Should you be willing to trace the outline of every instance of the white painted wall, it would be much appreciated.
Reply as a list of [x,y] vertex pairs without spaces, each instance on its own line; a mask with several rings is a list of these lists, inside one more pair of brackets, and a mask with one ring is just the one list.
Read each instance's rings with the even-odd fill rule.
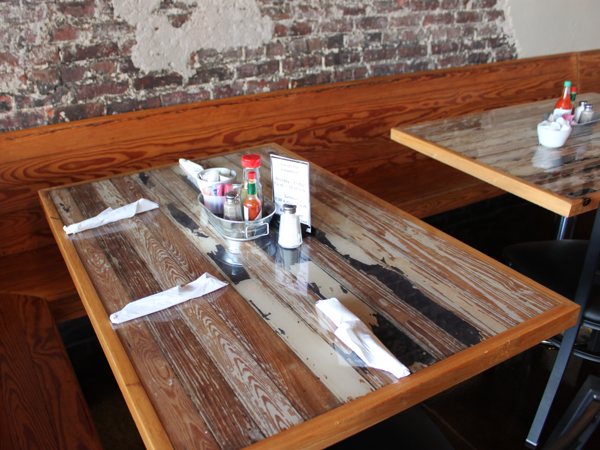
[[513,34],[515,39],[519,58],[546,55],[574,51],[582,51],[600,48],[600,0],[504,0],[507,19],[507,34]]

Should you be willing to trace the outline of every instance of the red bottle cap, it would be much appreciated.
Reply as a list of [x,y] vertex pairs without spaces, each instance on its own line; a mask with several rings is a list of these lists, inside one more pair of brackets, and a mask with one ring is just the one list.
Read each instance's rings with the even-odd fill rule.
[[242,167],[247,168],[256,168],[260,167],[261,163],[260,155],[256,154],[246,154],[242,156]]
[[248,174],[248,179],[251,180],[255,180],[256,176],[256,173],[252,171],[251,170]]

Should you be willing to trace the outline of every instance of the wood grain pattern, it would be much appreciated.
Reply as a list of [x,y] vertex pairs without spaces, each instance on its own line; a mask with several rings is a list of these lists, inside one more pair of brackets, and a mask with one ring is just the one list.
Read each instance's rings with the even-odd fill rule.
[[600,53],[596,51],[590,51],[588,52],[583,52],[579,54],[578,62],[579,82],[579,92],[600,92]]
[[[147,447],[171,447],[240,448],[322,448],[415,404],[518,353],[574,323],[577,312],[576,305],[317,166],[311,164],[311,200],[314,231],[298,251],[288,253],[276,246],[276,226],[267,237],[233,246],[209,225],[196,197],[198,193],[176,165],[73,186],[42,191],[40,195],[52,230]],[[386,372],[357,364],[356,356],[337,339],[316,312],[313,302],[334,295],[371,327],[376,335],[413,373],[399,382]],[[192,280],[207,271],[230,283],[225,289],[119,326],[111,326],[107,316],[133,300]],[[61,226],[94,215],[109,206],[118,206],[143,197],[159,202],[161,208],[67,238]],[[226,166],[239,169],[240,153],[229,153],[200,161],[205,167]],[[275,145],[251,149],[262,154],[264,171],[269,170],[269,152],[299,157]],[[263,175],[265,195],[270,196],[269,177]]]
[[[53,243],[35,195],[39,189],[172,163],[182,156],[189,158],[207,156],[225,150],[272,142],[281,144],[336,173],[346,174],[361,185],[364,176],[371,192],[379,192],[423,216],[493,195],[500,191],[478,191],[481,186],[467,177],[455,175],[451,178],[450,201],[445,203],[445,191],[433,186],[427,175],[411,180],[415,190],[390,190],[388,183],[377,186],[377,174],[391,157],[396,161],[399,179],[412,178],[427,162],[415,168],[411,161],[398,161],[413,152],[397,147],[392,155],[380,146],[382,137],[386,137],[391,127],[556,96],[564,78],[577,79],[578,52],[454,69],[431,71],[328,85],[149,110],[0,134],[0,209],[3,213],[0,223],[0,255],[12,254]],[[453,170],[439,166],[441,180]],[[423,196],[423,201],[413,201],[415,191]],[[586,62],[598,53],[585,52]],[[586,80],[593,78],[593,73],[587,73]],[[373,150],[364,152],[369,144]]]
[[0,447],[8,449],[27,448],[62,449],[100,449],[101,445],[85,401],[45,301],[31,297],[3,294],[0,300],[0,381],[2,404],[0,411]]
[[[544,114],[553,109],[553,100],[501,108],[486,112],[468,115],[458,118],[434,121],[412,126],[392,129],[392,139],[402,144],[407,145],[422,153],[565,217],[572,216],[596,209],[600,202],[600,126],[599,122],[575,126],[565,145],[559,149],[549,149],[538,144],[537,126]],[[593,104],[600,103],[600,93],[582,93],[581,97],[586,98]]]

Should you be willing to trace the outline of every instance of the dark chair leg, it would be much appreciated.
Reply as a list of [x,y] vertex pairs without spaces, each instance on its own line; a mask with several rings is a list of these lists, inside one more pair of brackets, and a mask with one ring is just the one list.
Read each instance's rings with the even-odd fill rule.
[[596,211],[592,231],[575,297],[575,301],[581,308],[576,325],[566,331],[546,387],[526,440],[526,445],[534,449],[538,446],[540,436],[561,381],[574,345],[578,332],[583,320],[583,312],[586,307],[600,258],[600,207]]
[[559,387],[570,357],[580,326],[576,326],[567,330],[564,336],[544,392],[526,440],[526,444],[532,448],[537,448],[542,430]]
[[585,381],[556,427],[548,439],[545,450],[579,449],[583,448],[600,423],[600,378],[590,375]]

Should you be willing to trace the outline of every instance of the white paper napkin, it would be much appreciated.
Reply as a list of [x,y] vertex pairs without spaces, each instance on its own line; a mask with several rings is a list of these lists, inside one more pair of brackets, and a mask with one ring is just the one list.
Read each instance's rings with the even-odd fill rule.
[[200,183],[200,178],[199,176],[200,172],[204,170],[203,166],[186,159],[180,158],[179,161],[180,168],[185,172],[188,177],[199,189],[201,188]]
[[188,300],[205,295],[226,286],[228,283],[222,281],[207,273],[205,273],[195,280],[182,286],[180,285],[169,289],[131,302],[122,309],[110,315],[111,323],[118,324],[175,306]]
[[378,339],[366,325],[366,324],[346,308],[335,297],[330,299],[320,300],[316,302],[316,308],[329,318],[334,325],[335,329],[334,334],[345,344],[368,366],[387,371],[391,373],[398,378],[404,377],[410,374],[408,368],[398,361],[394,356]]
[[96,216],[87,219],[80,222],[69,225],[65,225],[63,228],[68,235],[80,232],[85,230],[94,228],[123,219],[132,217],[137,214],[152,210],[158,208],[159,204],[143,198],[137,201],[115,209],[109,207]]

